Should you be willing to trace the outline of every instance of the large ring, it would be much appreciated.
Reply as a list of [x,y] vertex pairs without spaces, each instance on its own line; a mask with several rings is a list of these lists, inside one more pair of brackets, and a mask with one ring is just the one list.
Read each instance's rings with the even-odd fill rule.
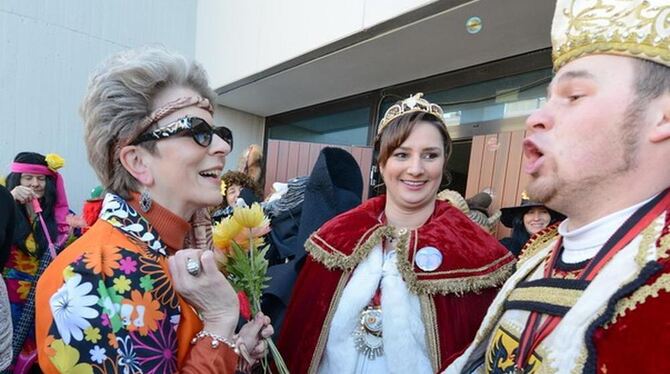
[[200,269],[200,262],[191,258],[187,258],[186,265],[186,269],[190,275],[195,276],[199,275]]

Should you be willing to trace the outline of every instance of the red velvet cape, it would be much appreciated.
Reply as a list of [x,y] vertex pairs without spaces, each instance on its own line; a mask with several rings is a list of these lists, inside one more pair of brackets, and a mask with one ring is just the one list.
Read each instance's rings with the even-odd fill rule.
[[[398,267],[410,290],[422,297],[422,315],[426,328],[429,351],[435,369],[445,367],[457,357],[471,342],[498,288],[512,271],[515,258],[494,238],[485,232],[457,209],[446,202],[437,201],[433,215],[421,228],[407,232],[405,251],[399,243],[397,250]],[[385,206],[385,196],[368,201],[353,210],[344,213],[327,222],[307,240],[306,247],[310,253],[296,283],[279,338],[279,348],[292,373],[316,372],[325,345],[330,321],[337,306],[341,291],[355,267],[383,237],[383,232],[389,227],[379,224],[378,219]],[[414,263],[415,252],[426,246],[436,247],[444,256],[439,268],[431,272],[422,271]],[[427,323],[426,318],[434,319]]]

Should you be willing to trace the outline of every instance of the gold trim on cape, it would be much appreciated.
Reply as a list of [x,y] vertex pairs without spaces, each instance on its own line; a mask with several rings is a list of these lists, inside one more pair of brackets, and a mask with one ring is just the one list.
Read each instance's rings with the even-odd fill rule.
[[604,327],[606,329],[617,322],[618,318],[625,316],[628,312],[636,309],[638,305],[642,305],[651,297],[658,297],[660,291],[670,292],[670,274],[667,273],[660,276],[654,283],[640,287],[634,293],[627,297],[618,301],[615,308],[615,313],[613,317]]
[[441,366],[441,359],[439,347],[439,343],[437,319],[433,297],[429,295],[419,295],[422,317],[426,334],[425,337],[431,360],[431,363],[435,372],[437,372]]
[[[409,260],[409,246],[410,236],[413,232],[413,251],[418,244],[417,230],[406,231],[399,234],[396,248],[398,269],[411,292],[417,294],[451,294],[461,295],[467,292],[477,292],[483,289],[500,286],[514,270],[514,261],[510,262],[493,271],[486,274],[446,279],[430,280],[426,279],[422,280],[418,279],[412,264]],[[394,231],[392,227],[388,226],[376,225],[365,233],[361,239],[366,238],[363,243],[359,242],[349,256],[344,255],[324,241],[317,233],[313,234],[305,244],[305,248],[312,258],[329,269],[337,268],[349,271],[355,268],[370,252],[374,246],[380,243],[384,237],[390,237]],[[509,253],[484,267],[474,270],[477,271],[491,267],[511,256]],[[457,269],[447,272],[425,273],[430,275],[437,274],[444,274],[454,272],[470,273],[474,269]]]
[[350,277],[350,272],[344,271],[338,283],[323,324],[311,361],[308,372],[316,374],[320,364],[327,341],[328,334],[332,319],[342,293]]

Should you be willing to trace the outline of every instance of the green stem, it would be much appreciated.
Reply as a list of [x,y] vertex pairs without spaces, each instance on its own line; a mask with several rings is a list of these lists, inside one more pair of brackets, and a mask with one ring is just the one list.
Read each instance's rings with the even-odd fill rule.
[[[271,356],[272,356],[279,374],[290,374],[285,362],[278,349],[271,338],[266,338],[265,340],[268,346]],[[252,302],[252,306],[258,310],[256,311],[261,311],[260,304],[260,298],[254,296]],[[267,357],[264,357],[262,361],[263,368],[265,373],[268,373],[269,367],[267,364]]]

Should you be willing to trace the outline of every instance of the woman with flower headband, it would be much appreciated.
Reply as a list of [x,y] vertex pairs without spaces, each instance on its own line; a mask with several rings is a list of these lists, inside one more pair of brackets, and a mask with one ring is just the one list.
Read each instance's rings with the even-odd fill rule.
[[50,255],[49,247],[60,248],[68,237],[69,229],[66,219],[69,209],[62,176],[56,171],[64,165],[64,160],[56,154],[44,155],[32,152],[22,152],[17,154],[10,168],[6,183],[15,203],[14,232],[11,246],[8,252],[0,254],[2,259],[3,277],[7,287],[10,302],[14,334],[14,356],[21,355],[18,360],[20,364],[34,361],[35,344],[34,339],[34,313],[30,293],[40,275],[40,263],[47,264],[51,258],[42,258]]
[[391,106],[381,121],[375,143],[378,163],[387,194],[372,199],[326,223],[306,241],[306,250],[310,253],[295,287],[280,336],[279,346],[292,373],[430,373],[446,366],[470,343],[498,287],[511,272],[514,259],[495,239],[486,233],[455,207],[435,199],[440,186],[449,179],[445,168],[452,147],[440,107],[427,101],[418,94]]
[[81,111],[89,160],[106,191],[99,218],[85,234],[61,253],[45,272],[37,287],[37,301],[42,307],[37,311],[36,332],[40,368],[47,373],[78,371],[83,372],[230,373],[247,368],[265,354],[266,343],[260,339],[273,334],[268,318],[260,314],[234,335],[239,313],[238,299],[230,284],[218,270],[210,247],[211,228],[206,208],[221,203],[220,175],[233,145],[230,129],[214,126],[212,102],[215,96],[200,65],[163,49],[146,48],[122,52],[112,57],[92,75]]

